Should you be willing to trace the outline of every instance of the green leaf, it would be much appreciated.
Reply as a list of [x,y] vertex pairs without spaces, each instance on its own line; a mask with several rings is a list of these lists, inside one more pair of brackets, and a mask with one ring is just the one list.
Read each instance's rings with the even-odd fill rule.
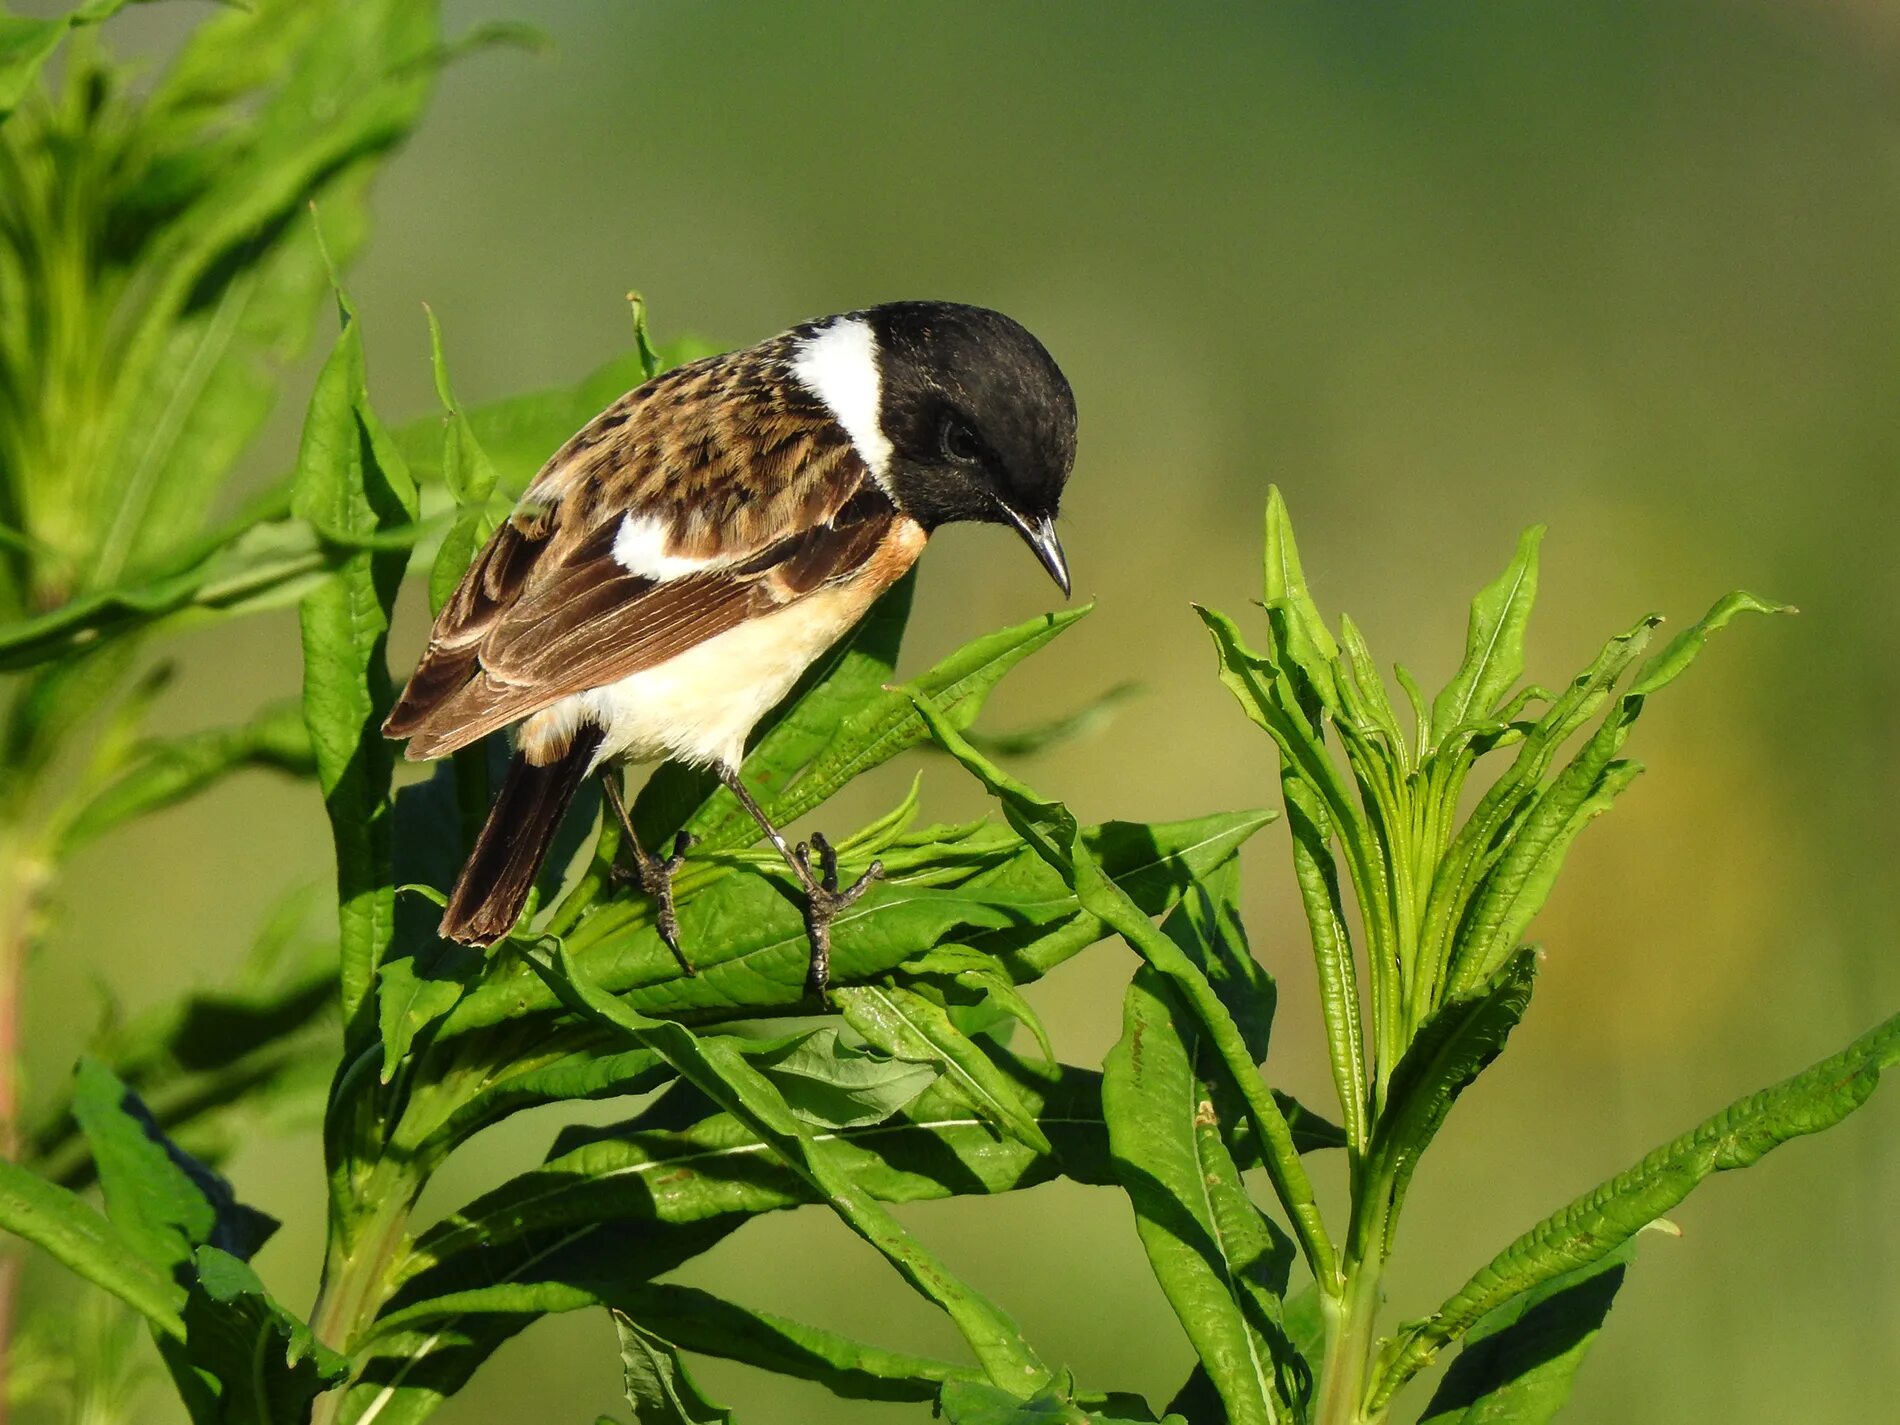
[[539,947],[531,962],[573,1011],[659,1053],[696,1088],[759,1133],[786,1162],[813,1186],[854,1231],[883,1253],[913,1288],[944,1310],[962,1334],[990,1378],[1028,1390],[1049,1375],[1019,1331],[997,1308],[954,1276],[829,1155],[770,1085],[728,1041],[697,1036],[682,1025],[641,1015],[582,976],[564,947],[557,943],[550,949]]
[[752,1310],[697,1289],[680,1285],[648,1283],[631,1287],[621,1301],[626,1312],[636,1320],[664,1322],[667,1340],[681,1349],[740,1362],[784,1376],[818,1382],[842,1398],[896,1401],[934,1400],[943,1380],[972,1376],[968,1366],[886,1350],[769,1313]]
[[[398,895],[389,949],[378,968],[377,1013],[382,1046],[381,1081],[387,1085],[403,1067],[417,1036],[449,1013],[484,964],[484,953],[438,936],[440,904],[418,892],[422,886],[446,892],[453,884],[462,863],[462,797],[465,769],[454,762],[438,763],[425,781],[406,786],[394,797],[392,878],[409,893]],[[498,745],[482,745],[470,750],[484,763]]]
[[1595,1261],[1676,1205],[1712,1173],[1750,1166],[1783,1141],[1831,1128],[1872,1094],[1882,1070],[1900,1059],[1900,1014],[1864,1034],[1843,1051],[1778,1084],[1744,1098],[1538,1224],[1504,1250],[1429,1317],[1405,1324],[1382,1353],[1371,1404],[1375,1409],[1440,1350],[1509,1299]]
[[1105,729],[1115,719],[1117,707],[1144,692],[1141,684],[1130,681],[1115,684],[1072,712],[1050,720],[1003,733],[969,730],[966,735],[973,745],[991,757],[1022,758],[1038,755],[1054,747],[1092,737]]
[[129,765],[78,810],[64,828],[58,855],[63,858],[93,839],[129,821],[194,797],[231,773],[245,768],[267,768],[303,777],[315,770],[309,738],[299,704],[279,703],[268,706],[247,723],[142,744]]
[[1367,920],[1377,992],[1388,948],[1394,940],[1387,890],[1388,870],[1364,811],[1321,740],[1318,727],[1280,667],[1250,650],[1234,621],[1217,612],[1196,605],[1196,611],[1214,639],[1222,682],[1234,695],[1245,713],[1275,741],[1283,761],[1283,787],[1288,770],[1310,788],[1313,801],[1344,852],[1358,901]]
[[1539,545],[1545,532],[1543,526],[1532,526],[1521,535],[1515,556],[1498,579],[1475,595],[1471,606],[1464,662],[1432,704],[1431,736],[1434,746],[1443,746],[1456,730],[1492,711],[1522,676],[1524,664],[1524,633],[1537,590]]
[[[391,781],[394,756],[378,725],[394,699],[385,654],[389,620],[406,561],[405,550],[355,552],[332,579],[304,597],[301,616],[305,668],[303,706],[336,846],[341,945],[341,995],[348,1045],[359,1047],[373,1030],[357,1014],[373,989],[376,971],[393,933],[395,891],[391,867]],[[355,535],[369,535],[415,519],[417,492],[395,448],[368,403],[360,327],[346,314],[342,334],[318,378],[304,429],[293,507],[306,520]]]
[[141,265],[150,276],[149,299],[124,344],[121,396],[113,413],[119,451],[106,503],[111,513],[96,565],[105,579],[142,561],[202,518],[219,476],[270,409],[269,364],[298,351],[327,288],[328,261],[306,216],[315,201],[339,256],[355,249],[363,236],[365,188],[372,169],[414,128],[441,59],[435,7],[398,0],[305,0],[219,16],[204,23],[151,98],[156,118],[198,135],[157,177],[185,191],[165,195],[178,209],[141,251]]
[[1266,515],[1264,574],[1265,601],[1276,630],[1275,654],[1297,668],[1311,692],[1306,715],[1313,717],[1319,706],[1338,709],[1337,669],[1338,647],[1308,591],[1284,501],[1277,486],[1270,486]]
[[0,671],[16,671],[66,656],[100,641],[147,629],[169,619],[177,621],[259,610],[299,597],[348,556],[348,549],[329,545],[304,521],[277,517],[268,506],[235,530],[220,534],[216,543],[191,549],[164,572],[132,578],[121,584],[81,595],[52,610],[0,627]]
[[[1222,1139],[1222,1126],[1211,1088],[1201,1080],[1201,1030],[1159,973],[1146,964],[1138,970],[1124,1002],[1124,1034],[1104,1065],[1104,1106],[1117,1173],[1135,1209],[1137,1230],[1157,1280],[1213,1383],[1233,1425],[1294,1421],[1297,1405],[1310,1383],[1277,1321],[1293,1249],[1253,1205]],[[1180,936],[1191,923],[1184,906],[1168,920]]]
[[[569,1129],[558,1138],[548,1162],[477,1199],[421,1234],[394,1275],[405,1300],[421,1300],[430,1287],[406,1285],[460,1257],[474,1259],[507,1243],[562,1240],[583,1230],[621,1221],[674,1226],[793,1207],[820,1198],[808,1181],[772,1153],[762,1132],[696,1095],[681,1121],[649,1122],[653,1114],[603,1129]],[[1074,1068],[1040,1074],[998,1046],[987,1051],[1012,1077],[1056,1151],[1047,1156],[994,1133],[941,1077],[894,1118],[878,1123],[812,1135],[865,1191],[886,1202],[929,1200],[958,1194],[1006,1192],[1035,1185],[1061,1173],[1083,1182],[1110,1182],[1098,1075]]]
[[24,18],[0,14],[0,123],[17,107],[37,78],[38,72],[73,28],[100,23],[121,9],[128,0],[91,0],[63,16],[47,19]]
[[1320,1217],[1285,1114],[1259,1076],[1243,1035],[1206,976],[1171,938],[1156,929],[1142,909],[1106,875],[1080,835],[1076,820],[1062,804],[1041,798],[976,753],[926,697],[917,696],[917,708],[936,740],[990,789],[1023,839],[1071,886],[1082,906],[1113,927],[1139,955],[1169,979],[1203,1024],[1258,1133],[1269,1178],[1292,1222],[1315,1278],[1336,1291],[1338,1283],[1335,1252]]
[[491,1352],[542,1314],[613,1305],[630,1284],[650,1280],[709,1250],[736,1225],[732,1220],[658,1231],[651,1222],[631,1226],[597,1225],[588,1231],[563,1233],[560,1240],[535,1240],[523,1246],[501,1246],[455,1264],[432,1281],[445,1292],[414,1312],[417,1325],[384,1324],[373,1338],[356,1345],[357,1372],[336,1414],[342,1424],[410,1425],[431,1415],[447,1397],[456,1393]]
[[[1659,618],[1652,614],[1609,640],[1588,668],[1571,680],[1562,694],[1529,726],[1509,766],[1486,791],[1447,845],[1431,882],[1417,952],[1424,970],[1414,997],[1421,1004],[1437,1002],[1443,985],[1451,993],[1465,993],[1487,978],[1501,961],[1491,940],[1492,963],[1480,974],[1478,957],[1456,944],[1461,924],[1482,880],[1499,864],[1499,848],[1535,797],[1560,746],[1608,699],[1618,679],[1641,652]],[[1469,745],[1451,745],[1434,753],[1434,763],[1450,758],[1466,767],[1473,753]],[[1455,790],[1463,773],[1453,772],[1448,790]],[[1462,962],[1455,972],[1450,967],[1456,951]]]
[[[1067,883],[1004,829],[990,827],[953,840],[926,828],[881,853],[887,876],[833,923],[833,980],[838,986],[875,980],[929,948],[952,941],[994,956],[1017,983],[1033,978],[1109,933],[1101,921],[1084,913]],[[625,897],[594,906],[566,936],[570,950],[598,984],[650,1015],[728,1016],[801,1001],[809,952],[798,890],[775,854],[720,864],[692,858],[678,880],[682,937],[699,973],[685,977],[657,932],[646,897]],[[1272,814],[1253,810],[1167,824],[1107,823],[1082,834],[1106,874],[1151,914],[1164,911],[1190,877],[1232,855]],[[514,962],[497,962],[439,1026],[438,1039],[485,1030],[555,1006],[554,994]],[[869,857],[846,857],[845,872],[854,875]]]
[[426,309],[431,341],[432,366],[437,393],[444,410],[441,457],[443,478],[458,507],[456,517],[438,550],[430,575],[430,609],[436,615],[445,606],[473,557],[495,526],[487,510],[499,478],[454,394],[447,370],[440,325],[432,309]]
[[218,1391],[215,1412],[194,1415],[195,1425],[289,1425],[308,1420],[312,1401],[348,1376],[349,1361],[317,1342],[306,1324],[270,1297],[253,1270],[238,1258],[214,1247],[203,1247],[195,1256],[196,1280],[185,1306],[186,1344],[184,1356],[192,1368]]
[[1053,1149],[1009,1079],[981,1049],[955,1026],[944,1007],[911,990],[896,986],[842,986],[831,993],[846,1022],[870,1043],[894,1058],[933,1066],[957,1088],[981,1118],[1037,1152],[1048,1153]]
[[[1607,809],[1641,771],[1640,764],[1615,759],[1651,694],[1684,672],[1712,634],[1742,612],[1783,612],[1749,594],[1729,594],[1639,671],[1630,689],[1617,699],[1593,735],[1549,785],[1529,796],[1519,781],[1515,823],[1496,835],[1486,852],[1488,865],[1459,926],[1451,956],[1450,991],[1463,994],[1501,965],[1547,899],[1568,849],[1588,823]],[[1543,756],[1531,763],[1540,777],[1554,746],[1540,721],[1526,742],[1543,742]],[[1560,702],[1550,713],[1565,732],[1579,720],[1573,712],[1559,715]],[[1506,805],[1486,799],[1472,820],[1489,811],[1493,822]],[[1613,661],[1618,671],[1632,659],[1640,643],[1633,643]],[[1514,781],[1521,775],[1516,764],[1507,776]],[[1592,673],[1578,683],[1591,687]]]
[[278,1226],[267,1216],[239,1203],[226,1180],[190,1158],[167,1139],[139,1098],[114,1073],[88,1058],[78,1065],[73,1110],[91,1146],[109,1217],[147,1262],[182,1281],[196,1249],[210,1244],[247,1260]]
[[1368,1140],[1369,1089],[1357,974],[1336,863],[1331,850],[1332,825],[1322,801],[1309,784],[1283,762],[1282,783],[1295,875],[1316,964],[1330,1065],[1347,1138],[1356,1151],[1364,1151]]
[[1706,644],[1710,635],[1722,628],[1740,613],[1748,612],[1793,614],[1794,606],[1773,604],[1744,591],[1734,591],[1723,597],[1696,623],[1688,627],[1640,669],[1629,690],[1629,696],[1642,697],[1664,686],[1682,673]]
[[836,1028],[825,1027],[745,1050],[753,1064],[782,1095],[791,1111],[808,1124],[823,1129],[859,1127],[885,1122],[924,1092],[937,1077],[936,1065],[877,1055],[841,1041]]
[[1515,1297],[1480,1320],[1467,1335],[1463,1349],[1444,1376],[1420,1420],[1420,1425],[1548,1425],[1567,1401],[1579,1366],[1599,1332],[1635,1253],[1635,1239],[1630,1239],[1603,1257]]
[[134,1241],[78,1196],[13,1163],[0,1160],[0,1227],[41,1247],[78,1276],[126,1302],[151,1322],[154,1330],[182,1340],[186,1329],[179,1313],[185,1296],[176,1283],[148,1260]]
[[1499,1053],[1527,1009],[1537,970],[1537,951],[1521,948],[1480,993],[1447,1001],[1426,1020],[1398,1063],[1389,1082],[1386,1107],[1373,1131],[1367,1174],[1371,1181],[1387,1184],[1389,1207],[1383,1218],[1383,1242],[1375,1249],[1367,1243],[1357,1255],[1362,1261],[1375,1250],[1380,1260],[1388,1259],[1402,1204],[1418,1161],[1441,1127],[1457,1097]]
[[634,1410],[635,1425],[732,1425],[731,1412],[708,1402],[682,1363],[677,1350],[668,1342],[644,1328],[619,1309],[611,1313],[619,1337],[626,1395]]
[[392,1140],[393,1149],[412,1154],[419,1164],[433,1165],[474,1134],[516,1112],[557,1102],[589,1101],[651,1092],[675,1078],[674,1073],[654,1051],[639,1048],[607,1053],[591,1047],[571,1051],[554,1038],[541,1040],[533,1054],[520,1056],[481,1075],[481,1087],[435,1120],[418,1120],[406,1114]]
[[[949,1425],[1155,1425],[1153,1414],[1143,1406],[1137,1415],[1125,1414],[1125,1398],[1118,1400],[1113,1415],[1088,1409],[1053,1388],[1045,1389],[1026,1400],[979,1381],[956,1379],[944,1384],[939,1401],[940,1412]],[[1161,1425],[1187,1425],[1179,1416],[1169,1415]]]

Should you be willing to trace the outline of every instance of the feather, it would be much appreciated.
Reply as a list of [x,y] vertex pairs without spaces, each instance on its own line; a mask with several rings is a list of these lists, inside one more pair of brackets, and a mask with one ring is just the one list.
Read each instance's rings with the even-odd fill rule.
[[453,888],[439,928],[442,936],[466,944],[487,946],[508,933],[519,918],[529,892],[578,787],[587,774],[602,735],[597,727],[579,730],[563,754],[547,765],[536,765],[520,754],[513,759],[474,847]]

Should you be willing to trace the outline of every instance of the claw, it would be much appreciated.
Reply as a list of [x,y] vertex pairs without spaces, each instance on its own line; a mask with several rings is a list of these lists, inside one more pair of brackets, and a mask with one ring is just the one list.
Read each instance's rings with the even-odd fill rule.
[[656,927],[684,975],[696,976],[696,969],[683,952],[673,889],[673,877],[683,866],[686,852],[695,841],[687,832],[681,832],[675,839],[671,854],[664,858],[646,854],[635,842],[632,848],[634,863],[631,867],[616,862],[610,871],[615,886],[636,882],[655,902]]
[[[823,1006],[829,978],[831,925],[837,914],[855,903],[883,873],[882,863],[874,860],[848,888],[840,889],[837,852],[822,835],[814,832],[809,849],[802,843],[798,846],[795,866],[808,892],[804,916],[812,953],[806,983],[806,992]],[[816,851],[818,866],[815,876],[810,863],[810,851]]]

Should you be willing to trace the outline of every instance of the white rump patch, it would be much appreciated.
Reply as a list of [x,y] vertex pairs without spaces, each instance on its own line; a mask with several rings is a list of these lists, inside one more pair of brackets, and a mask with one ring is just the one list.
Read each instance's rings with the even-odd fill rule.
[[668,553],[670,538],[666,524],[654,516],[626,514],[613,540],[612,552],[614,559],[631,573],[662,582],[718,566],[722,560],[678,557]]
[[799,344],[792,366],[793,375],[834,414],[874,476],[882,479],[893,449],[880,424],[880,377],[874,333],[867,321],[857,317],[838,318]]

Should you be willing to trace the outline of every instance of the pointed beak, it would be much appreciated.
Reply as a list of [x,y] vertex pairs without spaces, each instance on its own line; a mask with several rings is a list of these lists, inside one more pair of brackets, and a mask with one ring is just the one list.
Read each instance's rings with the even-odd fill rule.
[[1053,517],[1045,515],[1032,520],[1003,505],[1004,513],[1066,597],[1071,592],[1071,583],[1065,554],[1053,525]]

